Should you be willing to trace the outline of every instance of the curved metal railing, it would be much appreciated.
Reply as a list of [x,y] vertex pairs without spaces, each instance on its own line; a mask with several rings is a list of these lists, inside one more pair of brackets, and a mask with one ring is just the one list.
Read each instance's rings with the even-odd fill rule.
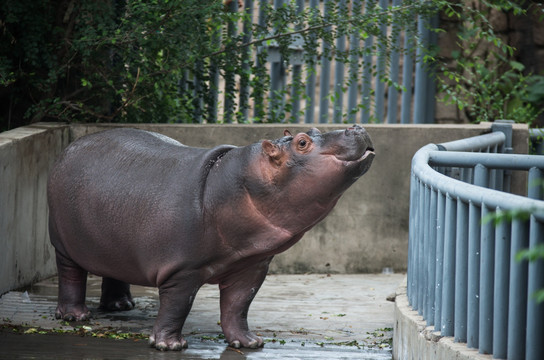
[[[544,259],[531,262],[516,261],[515,255],[522,249],[544,243],[544,156],[507,154],[511,151],[511,125],[497,123],[492,133],[439,145],[430,144],[420,149],[413,158],[412,165],[408,271],[408,297],[412,307],[443,336],[453,336],[456,342],[466,342],[468,347],[478,349],[482,353],[493,354],[493,358],[524,359],[544,359],[544,303],[537,304],[533,294],[544,287]],[[528,171],[528,197],[508,193],[512,170]]]

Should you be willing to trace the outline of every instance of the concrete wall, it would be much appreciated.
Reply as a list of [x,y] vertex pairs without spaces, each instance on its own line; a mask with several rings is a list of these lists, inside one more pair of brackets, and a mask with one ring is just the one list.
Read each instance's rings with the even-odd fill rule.
[[47,225],[46,182],[48,172],[56,157],[69,142],[69,126],[44,125],[23,127],[0,133],[0,294],[12,289],[35,282],[56,272],[55,257],[54,251],[49,242]]
[[[438,143],[477,135],[490,131],[490,124],[472,125],[365,125],[373,140],[377,154],[371,169],[345,193],[329,216],[307,233],[301,241],[286,252],[277,256],[271,266],[271,272],[284,273],[324,272],[339,273],[378,272],[388,266],[398,272],[406,270],[408,228],[410,165],[413,154],[421,147],[431,142]],[[49,167],[62,148],[75,139],[86,134],[118,126],[109,124],[59,125],[38,125],[0,133],[0,157],[2,166],[0,200],[1,268],[0,293],[54,273],[54,253],[47,243],[47,211],[45,195],[45,176]],[[292,125],[177,125],[135,124],[130,126],[163,133],[176,139],[189,146],[209,147],[224,143],[242,146],[266,138],[273,139],[281,136],[285,127],[294,132],[308,130],[308,126]],[[527,151],[527,127],[517,124],[514,133],[514,147],[520,154]],[[345,125],[328,125],[318,125],[321,131],[346,128]]]

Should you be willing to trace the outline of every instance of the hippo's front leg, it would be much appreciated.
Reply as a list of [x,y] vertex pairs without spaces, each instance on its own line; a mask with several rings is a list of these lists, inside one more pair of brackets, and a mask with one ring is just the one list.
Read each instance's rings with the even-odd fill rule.
[[196,295],[199,289],[202,284],[197,276],[188,276],[178,277],[174,276],[159,287],[159,297],[160,305],[156,321],[151,335],[149,341],[150,345],[161,351],[170,350],[174,350],[178,351],[187,347],[187,342],[182,337],[181,332],[185,321],[189,313]]
[[243,347],[252,348],[262,347],[263,343],[263,339],[249,330],[247,319],[248,311],[251,303],[262,284],[268,271],[268,266],[272,258],[272,256],[264,261],[256,264],[245,269],[241,272],[233,274],[220,283],[220,295],[221,325],[226,339],[230,346],[237,348]]

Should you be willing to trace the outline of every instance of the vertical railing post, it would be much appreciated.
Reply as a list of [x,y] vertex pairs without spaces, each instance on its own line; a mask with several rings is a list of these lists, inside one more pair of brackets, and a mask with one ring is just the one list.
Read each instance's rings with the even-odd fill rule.
[[479,340],[479,300],[480,294],[479,289],[480,279],[480,230],[481,208],[472,202],[470,202],[469,209],[469,221],[468,244],[468,272],[467,295],[467,346],[471,348],[478,348]]
[[[495,358],[503,359],[507,357],[508,316],[509,296],[510,251],[511,229],[511,223],[504,221],[496,225],[495,236],[495,262],[494,281],[493,322],[493,353]],[[501,212],[497,210],[497,215],[501,217]]]
[[455,313],[454,318],[454,340],[457,342],[466,342],[467,336],[467,293],[468,271],[468,204],[458,199],[457,204],[456,239],[455,270],[455,300],[454,309]]
[[480,287],[479,291],[480,295],[479,322],[479,347],[480,353],[488,354],[492,352],[493,330],[493,300],[494,278],[494,249],[495,241],[494,237],[495,233],[493,221],[489,221],[490,212],[488,206],[482,205],[481,212],[481,218],[488,220],[481,225],[480,264]]
[[424,197],[423,226],[423,249],[422,258],[419,266],[422,268],[422,278],[420,279],[422,282],[422,290],[421,313],[426,321],[428,318],[428,305],[429,299],[428,295],[429,277],[428,267],[431,259],[430,252],[430,222],[431,224],[430,215],[430,197],[431,189],[427,184],[424,189]]
[[[481,212],[482,208],[471,202],[469,208],[469,222],[468,245],[468,273],[467,296],[467,346],[471,348],[478,348],[479,342],[479,314],[480,284],[480,238],[481,232],[480,228]],[[477,163],[474,170],[474,185],[481,186],[486,186],[488,179],[488,173],[487,168]]]
[[445,219],[447,219],[445,226],[444,253],[443,282],[441,324],[441,334],[444,336],[453,336],[454,332],[454,310],[455,288],[455,260],[456,238],[455,233],[456,215],[456,201],[448,193],[446,196],[446,208]]
[[426,219],[425,218],[425,183],[420,182],[419,187],[419,207],[420,207],[418,223],[419,223],[418,233],[417,250],[417,259],[416,264],[417,270],[416,274],[417,278],[417,309],[419,314],[423,315],[424,308],[423,305],[425,292],[424,291],[424,269],[422,265],[425,254],[424,250],[425,228]]
[[[538,258],[528,263],[528,292],[527,315],[526,359],[531,360],[544,359],[544,302],[538,303],[535,297],[535,293],[539,290],[544,288],[544,259]],[[544,172],[537,168],[532,168],[529,172],[528,183],[528,197],[535,199],[542,199]],[[536,219],[533,215],[530,220],[529,249],[535,249],[539,246],[544,246],[544,224]]]
[[430,326],[434,325],[435,307],[436,270],[437,226],[437,197],[438,195],[436,189],[429,188],[431,192],[430,197],[430,208],[428,220],[429,231],[429,236],[427,256],[428,260],[427,275],[428,273],[427,296],[426,294],[427,302],[427,308],[426,313],[427,325]]
[[417,201],[419,198],[417,192],[418,187],[417,184],[418,180],[415,174],[412,171],[410,186],[410,202],[409,225],[408,259],[407,280],[407,295],[411,306],[414,307],[414,298],[413,296],[414,292],[415,270],[414,268],[415,264],[415,252],[417,237],[417,231],[418,225],[417,221],[419,208]]
[[[528,263],[528,283],[527,324],[526,347],[526,360],[538,360],[544,358],[544,302],[537,303],[535,296],[537,291],[544,289],[544,259],[538,258]],[[530,224],[529,244],[531,249],[535,249],[538,246],[543,246],[544,242],[544,224],[531,215]]]
[[[505,141],[502,147],[502,153],[509,154],[513,153],[512,141],[513,131],[513,127],[514,121],[510,120],[495,120],[492,125],[492,132],[500,131],[505,134]],[[496,174],[501,178],[496,180],[494,188],[502,191],[509,192],[511,187],[511,170],[503,170],[501,171],[496,171]]]
[[446,199],[445,195],[438,191],[437,208],[437,218],[436,229],[437,233],[436,240],[436,273],[435,302],[435,316],[434,325],[436,330],[440,331],[441,327],[442,300],[443,278],[443,269],[444,247],[445,223],[445,215]]
[[527,307],[527,261],[517,262],[515,256],[519,251],[528,247],[528,222],[521,219],[514,218],[512,221],[512,237],[510,267],[510,279],[508,329],[508,339],[507,358],[510,360],[525,359],[525,354],[526,325]]

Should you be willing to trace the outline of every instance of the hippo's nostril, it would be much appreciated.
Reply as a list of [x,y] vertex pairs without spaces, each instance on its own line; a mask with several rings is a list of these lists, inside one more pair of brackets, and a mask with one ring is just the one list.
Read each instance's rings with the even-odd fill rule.
[[356,124],[355,125],[348,127],[345,131],[345,135],[361,134],[365,132],[364,128]]

